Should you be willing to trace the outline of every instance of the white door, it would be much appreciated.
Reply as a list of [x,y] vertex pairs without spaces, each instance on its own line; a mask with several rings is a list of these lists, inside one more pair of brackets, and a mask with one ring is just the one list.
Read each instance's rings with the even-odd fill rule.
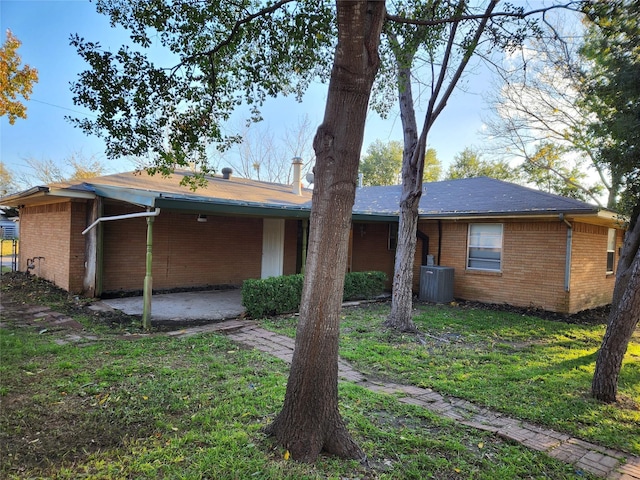
[[266,278],[274,276],[279,276],[283,274],[284,243],[285,219],[265,219],[263,221],[263,238],[262,259],[261,278]]

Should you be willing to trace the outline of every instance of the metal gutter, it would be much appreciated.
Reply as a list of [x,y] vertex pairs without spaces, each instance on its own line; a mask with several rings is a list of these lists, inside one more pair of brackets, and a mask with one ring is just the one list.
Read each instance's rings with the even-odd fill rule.
[[209,199],[198,200],[161,196],[155,200],[155,206],[166,209],[179,210],[205,214],[217,213],[230,214],[239,214],[259,216],[266,216],[284,218],[308,218],[310,214],[310,207],[306,206],[289,205],[265,204],[250,202],[242,202],[219,199],[212,201]]

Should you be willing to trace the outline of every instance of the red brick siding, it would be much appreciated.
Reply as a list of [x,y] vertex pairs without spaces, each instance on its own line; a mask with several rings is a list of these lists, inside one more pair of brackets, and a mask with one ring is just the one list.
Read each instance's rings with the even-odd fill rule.
[[468,223],[443,223],[443,240],[441,265],[455,267],[454,294],[457,298],[494,303],[503,303],[519,306],[542,308],[557,311],[565,311],[567,307],[567,296],[564,291],[564,278],[566,242],[566,226],[558,222],[512,222],[503,224],[502,272],[490,272],[466,269]]
[[69,242],[71,226],[71,218],[72,206],[71,202],[63,202],[53,204],[25,207],[20,210],[20,241],[19,264],[23,271],[27,271],[27,259],[44,256],[44,260],[34,262],[35,267],[30,272],[52,282],[65,290],[70,290],[71,285],[69,280],[70,256],[70,247]]
[[285,223],[284,257],[283,266],[283,275],[289,275],[297,273],[297,267],[296,263],[297,259],[297,247],[298,225],[298,220],[286,220]]
[[[570,286],[571,292],[570,311],[578,311],[610,303],[612,298],[615,281],[615,274],[606,274],[606,267],[608,228],[580,223],[573,223],[571,282]],[[622,246],[623,231],[618,231],[616,237],[617,245]],[[616,247],[614,269],[617,263],[618,256]]]
[[388,279],[387,288],[391,288],[393,275],[395,256],[395,250],[388,250],[388,241],[389,223],[354,223],[352,231],[351,266],[351,271],[382,271],[387,273]]
[[[209,214],[207,223],[197,223],[195,215],[162,211],[161,215],[154,218],[153,233],[153,289],[181,288],[214,285],[241,285],[244,280],[250,278],[260,278],[262,250],[262,218],[213,216]],[[145,272],[146,240],[147,223],[145,217],[104,223],[104,275],[103,292],[137,290],[142,288]],[[284,271],[288,273],[295,271],[297,227],[294,220],[285,223],[285,248]],[[107,215],[122,214],[112,208]]]
[[85,243],[86,239],[82,232],[89,224],[87,214],[88,202],[74,202],[70,205],[72,210],[71,217],[71,223],[69,237],[69,284],[68,291],[75,293],[83,293],[84,287],[84,282],[86,254]]

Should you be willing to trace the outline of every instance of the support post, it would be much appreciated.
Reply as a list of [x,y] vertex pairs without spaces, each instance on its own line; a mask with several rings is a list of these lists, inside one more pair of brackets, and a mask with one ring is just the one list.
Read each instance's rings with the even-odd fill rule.
[[154,217],[150,215],[147,219],[147,231],[146,254],[146,272],[144,281],[143,298],[143,312],[142,321],[144,330],[150,330],[151,310],[152,286],[152,257],[153,235],[153,225]]

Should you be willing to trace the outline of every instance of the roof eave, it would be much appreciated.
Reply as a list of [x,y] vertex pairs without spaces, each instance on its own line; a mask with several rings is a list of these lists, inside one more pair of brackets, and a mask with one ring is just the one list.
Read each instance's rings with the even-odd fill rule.
[[61,188],[52,188],[45,186],[36,186],[22,192],[0,198],[0,204],[8,206],[17,207],[24,205],[32,205],[41,203],[46,198],[55,197],[61,200],[66,199],[90,199],[95,198],[95,194],[91,192],[73,190]]
[[161,196],[155,200],[155,207],[194,213],[259,216],[286,218],[308,218],[310,214],[310,208],[305,205],[288,205],[264,204],[248,202],[244,202],[206,199],[202,200]]

